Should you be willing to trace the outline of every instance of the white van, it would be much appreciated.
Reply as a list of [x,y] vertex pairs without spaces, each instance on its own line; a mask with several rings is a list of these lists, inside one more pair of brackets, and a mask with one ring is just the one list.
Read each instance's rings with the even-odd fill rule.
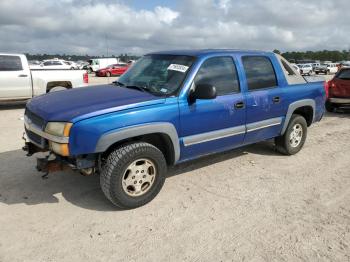
[[116,64],[119,63],[119,59],[117,58],[94,58],[96,59],[92,59],[88,60],[89,65],[88,66],[88,72],[90,73],[95,72],[100,69],[105,68],[112,64]]

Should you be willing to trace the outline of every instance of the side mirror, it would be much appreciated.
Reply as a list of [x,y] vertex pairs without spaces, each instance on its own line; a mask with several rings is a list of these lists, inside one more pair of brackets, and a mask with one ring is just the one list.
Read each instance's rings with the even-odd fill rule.
[[195,89],[190,95],[190,100],[194,102],[197,99],[215,99],[217,95],[216,90],[216,89],[213,85],[207,84],[198,84]]

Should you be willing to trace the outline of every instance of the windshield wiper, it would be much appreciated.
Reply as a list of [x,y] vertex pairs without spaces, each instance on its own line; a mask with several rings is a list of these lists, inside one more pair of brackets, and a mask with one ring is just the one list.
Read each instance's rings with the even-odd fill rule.
[[116,81],[112,82],[112,83],[118,86],[125,86],[125,84],[117,81]]
[[134,85],[124,85],[123,87],[132,89],[136,89],[141,91],[143,92],[147,92],[145,91],[149,92],[149,90],[145,87]]
[[123,83],[116,81],[115,81],[112,83],[118,86],[128,88],[140,90],[140,91],[144,92],[148,89],[147,88],[139,86],[133,85],[126,85]]

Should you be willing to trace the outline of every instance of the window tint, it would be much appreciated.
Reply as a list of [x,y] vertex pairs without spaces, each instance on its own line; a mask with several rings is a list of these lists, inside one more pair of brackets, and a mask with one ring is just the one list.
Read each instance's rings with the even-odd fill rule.
[[0,71],[18,71],[23,70],[21,60],[19,56],[14,56],[0,55]]
[[247,56],[242,58],[243,64],[245,70],[247,81],[249,91],[250,90],[255,90],[274,87],[277,86],[277,82],[276,77],[271,61],[267,57],[259,56]]
[[58,61],[52,61],[52,65],[62,65],[62,63]]
[[230,57],[214,57],[208,59],[203,63],[196,76],[194,80],[194,84],[197,85],[202,83],[209,84],[215,86],[217,91],[217,95],[223,95],[235,92],[239,92],[239,83],[236,69],[234,65],[233,59]]
[[51,66],[53,64],[49,61],[45,62],[42,64],[45,66]]

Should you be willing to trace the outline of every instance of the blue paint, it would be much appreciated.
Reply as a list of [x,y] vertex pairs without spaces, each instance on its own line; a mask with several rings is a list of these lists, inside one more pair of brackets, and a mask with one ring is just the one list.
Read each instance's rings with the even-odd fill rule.
[[[269,52],[232,50],[178,50],[172,51],[157,52],[156,54],[187,55],[196,58],[187,75],[177,96],[164,98],[136,90],[123,88],[110,85],[77,89],[44,95],[33,99],[28,103],[27,108],[47,121],[66,121],[75,123],[71,130],[69,143],[70,151],[73,156],[84,154],[94,153],[99,138],[105,134],[122,128],[156,122],[169,122],[176,128],[179,138],[181,153],[179,162],[195,158],[209,153],[218,152],[268,139],[280,135],[289,106],[293,102],[305,99],[313,99],[316,104],[315,121],[319,121],[324,113],[325,94],[322,82],[294,85],[288,85],[283,72],[275,55]],[[205,60],[216,56],[231,56],[236,64],[240,84],[241,92],[218,97],[212,100],[198,100],[193,103],[189,103],[188,96],[190,88],[197,71]],[[275,69],[278,85],[274,88],[252,92],[248,92],[246,78],[241,58],[247,55],[261,55],[269,58]],[[255,131],[188,146],[183,145],[184,137],[205,133],[213,131],[257,122],[278,117],[282,119],[281,124]],[[246,107],[240,109],[234,108],[235,103],[243,101]],[[281,99],[280,103],[273,103],[273,98],[278,95]]]

